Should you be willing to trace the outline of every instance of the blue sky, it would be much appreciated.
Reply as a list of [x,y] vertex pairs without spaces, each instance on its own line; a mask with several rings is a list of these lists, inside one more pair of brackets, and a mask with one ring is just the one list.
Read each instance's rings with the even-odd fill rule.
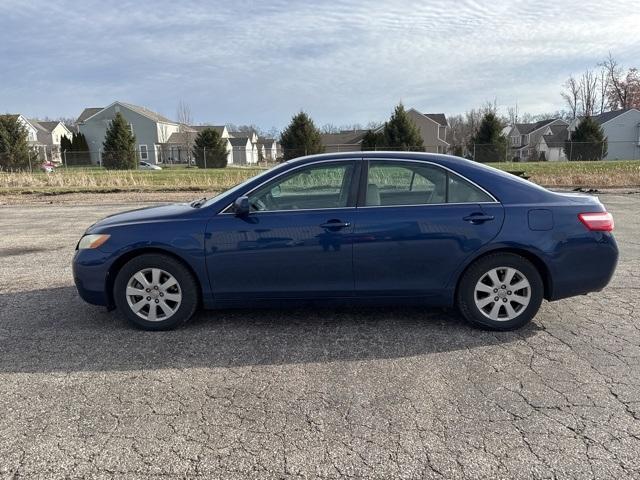
[[146,0],[109,2],[89,0],[78,1],[2,0],[0,4],[0,112],[19,112],[31,117],[75,117],[87,106],[106,106],[116,99],[142,105],[173,118],[180,99],[191,106],[195,122],[255,124],[263,128],[284,127],[293,113],[302,109],[310,113],[318,125],[363,123],[385,120],[398,100],[421,111],[459,113],[495,98],[502,108],[518,103],[520,110],[538,113],[561,109],[560,87],[568,75],[593,66],[611,51],[623,65],[640,67],[640,10],[634,1],[571,1],[559,2],[503,0],[487,1],[298,1],[190,1]]

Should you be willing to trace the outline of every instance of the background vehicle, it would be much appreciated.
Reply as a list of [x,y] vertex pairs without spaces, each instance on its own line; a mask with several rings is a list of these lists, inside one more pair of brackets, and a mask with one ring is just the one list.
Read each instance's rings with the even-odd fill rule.
[[470,323],[500,330],[514,329],[533,319],[543,299],[553,300],[599,290],[608,284],[617,263],[618,249],[612,234],[613,220],[596,197],[551,192],[530,182],[480,164],[451,156],[392,152],[365,152],[313,156],[287,162],[209,200],[137,210],[108,217],[90,227],[80,241],[74,261],[74,277],[81,296],[90,303],[118,307],[135,326],[155,330],[175,327],[190,318],[200,304],[207,308],[309,303],[396,304],[415,303],[457,307]]
[[47,173],[51,173],[55,171],[56,166],[54,163],[50,162],[45,162],[41,165],[41,169],[45,172]]
[[139,164],[139,169],[144,170],[163,170],[160,166],[152,164],[149,163],[144,161],[140,161]]

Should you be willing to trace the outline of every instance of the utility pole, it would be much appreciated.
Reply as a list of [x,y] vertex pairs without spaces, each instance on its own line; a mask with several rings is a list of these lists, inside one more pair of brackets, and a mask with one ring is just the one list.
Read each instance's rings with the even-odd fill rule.
[[205,170],[207,168],[207,164],[206,151],[206,147],[203,147],[204,166]]

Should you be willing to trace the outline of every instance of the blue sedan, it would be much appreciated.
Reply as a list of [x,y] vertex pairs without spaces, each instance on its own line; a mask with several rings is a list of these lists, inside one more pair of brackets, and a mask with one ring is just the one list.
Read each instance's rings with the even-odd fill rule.
[[526,324],[536,315],[543,299],[550,301],[601,290],[612,279],[619,252],[612,233],[614,220],[595,196],[552,192],[513,175],[470,161],[446,155],[388,152],[353,152],[305,157],[275,167],[211,199],[136,210],[108,217],[92,225],[79,241],[73,263],[74,278],[80,296],[89,303],[118,309],[134,326],[150,330],[172,329],[191,318],[199,307],[214,308],[299,305],[304,304],[421,304],[431,306],[455,306],[473,325],[506,331]]

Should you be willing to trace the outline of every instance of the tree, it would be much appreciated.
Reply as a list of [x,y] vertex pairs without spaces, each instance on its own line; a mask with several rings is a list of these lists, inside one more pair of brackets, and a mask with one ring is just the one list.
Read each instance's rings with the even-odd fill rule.
[[474,160],[483,163],[487,162],[506,161],[508,141],[506,137],[502,135],[503,124],[494,112],[488,112],[483,117],[477,132],[472,138],[472,144],[468,147],[475,152]]
[[111,121],[106,133],[103,144],[102,163],[105,168],[110,169],[135,169],[138,163],[136,147],[136,140],[127,122],[121,113],[116,113],[115,118]]
[[612,109],[640,108],[640,74],[636,68],[630,68],[626,73],[624,68],[614,59],[610,52],[609,55],[600,65],[606,72],[609,87],[607,93],[608,103]]
[[187,154],[187,160],[190,164],[191,159],[189,153],[191,150],[195,135],[195,131],[190,127],[193,123],[193,119],[190,106],[180,99],[177,109],[177,120],[179,124],[179,133],[181,134],[182,142],[182,146]]
[[193,154],[195,158],[196,164],[199,168],[223,168],[227,166],[227,143],[214,128],[207,128],[200,131],[197,135],[194,141]]
[[60,140],[60,150],[61,152],[70,151],[72,148],[72,140],[70,139],[65,135],[63,135]]
[[395,107],[394,112],[384,126],[384,139],[385,143],[384,147],[396,150],[411,151],[424,151],[424,145],[423,140],[416,125],[407,114],[402,103],[400,103]]
[[84,134],[80,133],[74,133],[72,136],[70,152],[67,152],[66,156],[67,164],[70,165],[88,165],[91,163],[90,150]]
[[607,141],[600,125],[592,117],[584,117],[577,127],[572,133],[569,140],[565,141],[564,150],[567,157],[570,161],[578,161],[601,160],[607,155]]
[[565,102],[571,113],[572,119],[578,115],[580,92],[580,86],[578,81],[572,76],[570,76],[563,86],[567,90],[563,92],[562,91],[561,95]]
[[287,128],[281,133],[280,142],[284,151],[284,161],[301,156],[322,153],[324,148],[321,142],[321,133],[316,127],[313,121],[306,113],[301,111],[293,117]]
[[0,168],[10,170],[31,169],[31,158],[36,158],[28,143],[28,133],[25,127],[19,121],[17,116],[9,115],[0,115]]
[[375,132],[369,129],[365,134],[362,140],[361,146],[361,150],[363,151],[380,150],[384,149],[385,143],[385,139],[384,132],[380,131],[379,132]]

